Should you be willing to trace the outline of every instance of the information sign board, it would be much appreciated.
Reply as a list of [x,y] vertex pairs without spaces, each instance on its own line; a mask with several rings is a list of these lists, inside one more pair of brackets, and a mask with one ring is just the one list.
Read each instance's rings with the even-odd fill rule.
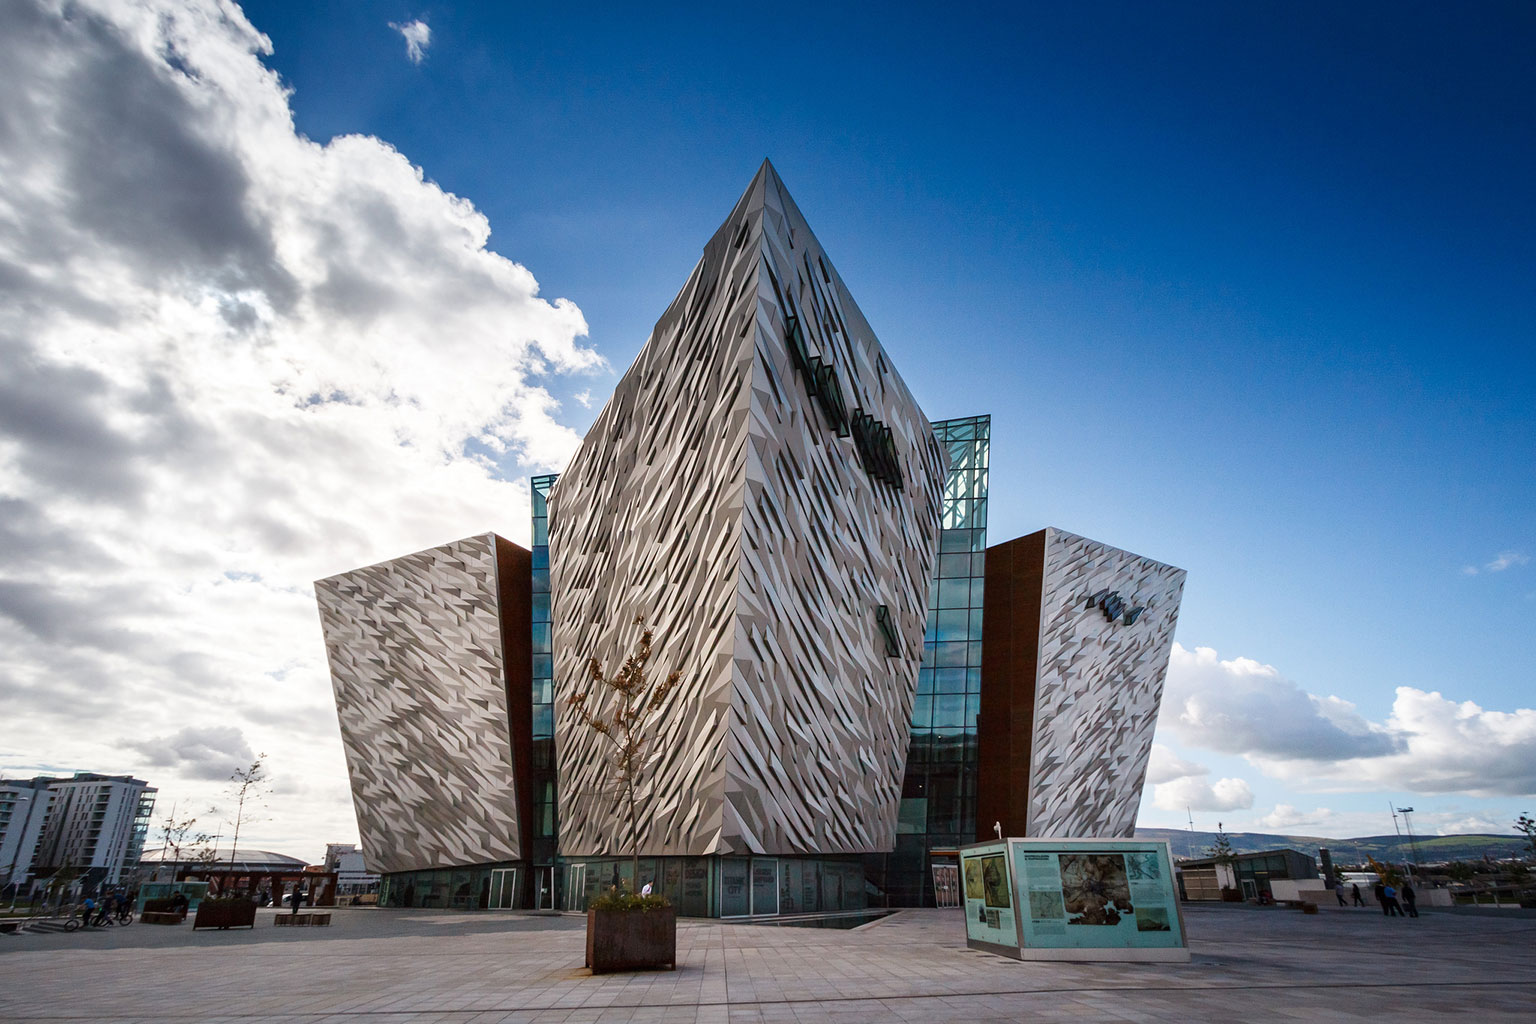
[[993,843],[968,847],[961,851],[961,869],[968,944],[981,943],[985,946],[1017,947],[1020,941],[1012,874],[1006,843]]
[[[1026,959],[1067,960],[1188,961],[1187,941],[1167,842],[1122,839],[1009,839],[1002,843],[979,844],[961,849],[962,865],[966,865],[967,944]],[[976,864],[985,907],[985,863],[997,874],[995,858],[1003,854],[1009,886],[1010,925],[1017,933],[1013,938],[972,906],[970,864]]]

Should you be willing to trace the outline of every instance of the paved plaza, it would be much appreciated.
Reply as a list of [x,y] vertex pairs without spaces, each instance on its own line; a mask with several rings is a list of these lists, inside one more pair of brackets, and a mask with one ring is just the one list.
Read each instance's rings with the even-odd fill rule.
[[1372,909],[1303,915],[1295,910],[1209,905],[1186,908],[1193,960],[1189,965],[1026,964],[966,949],[959,911],[905,911],[852,931],[684,921],[679,927],[679,970],[592,977],[582,968],[584,919],[578,916],[340,909],[330,930],[278,930],[265,910],[255,931],[214,932],[143,925],[92,933],[0,936],[0,1021],[71,1020],[111,1022],[230,1021],[486,1024],[493,1022],[701,1022],[1030,1021],[1427,1021],[1450,1015],[1479,1020],[1536,1020],[1536,917],[1526,912],[1471,914],[1426,911],[1418,920],[1385,919]]

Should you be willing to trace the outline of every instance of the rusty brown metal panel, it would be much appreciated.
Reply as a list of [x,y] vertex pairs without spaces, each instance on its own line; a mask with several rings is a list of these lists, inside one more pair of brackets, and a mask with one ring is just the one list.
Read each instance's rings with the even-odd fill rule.
[[978,841],[994,838],[993,824],[1000,821],[1004,836],[1025,836],[1028,818],[1030,765],[1038,664],[1046,530],[1040,531],[987,548],[981,686],[978,727],[978,777],[976,827]]

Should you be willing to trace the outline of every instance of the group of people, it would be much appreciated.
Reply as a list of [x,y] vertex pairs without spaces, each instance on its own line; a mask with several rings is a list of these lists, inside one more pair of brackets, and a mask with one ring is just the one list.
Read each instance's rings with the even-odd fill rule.
[[82,924],[86,926],[98,926],[105,925],[109,919],[121,919],[132,912],[133,898],[123,890],[105,890],[99,899],[87,895],[81,904],[80,913]]
[[[1395,916],[1418,917],[1415,890],[1406,881],[1400,889],[1384,881],[1378,881],[1374,889],[1375,898],[1384,916]],[[1358,883],[1351,884],[1351,901],[1346,901],[1344,882],[1337,879],[1333,887],[1340,906],[1350,906],[1363,907],[1367,905]]]

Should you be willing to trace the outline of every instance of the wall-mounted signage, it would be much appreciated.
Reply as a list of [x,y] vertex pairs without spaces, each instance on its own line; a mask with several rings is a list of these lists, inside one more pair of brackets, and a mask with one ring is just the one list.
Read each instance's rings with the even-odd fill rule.
[[1146,609],[1140,606],[1130,607],[1118,592],[1101,590],[1087,599],[1085,607],[1090,609],[1096,607],[1101,609],[1106,619],[1111,622],[1120,619],[1128,626],[1133,624]]

